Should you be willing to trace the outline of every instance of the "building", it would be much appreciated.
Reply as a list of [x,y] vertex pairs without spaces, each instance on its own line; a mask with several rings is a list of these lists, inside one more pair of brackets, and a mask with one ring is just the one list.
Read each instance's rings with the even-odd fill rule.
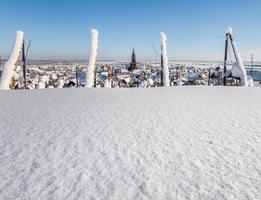
[[137,65],[135,51],[133,47],[131,62],[129,66],[128,64],[128,70],[131,71],[135,71],[133,70],[137,69]]

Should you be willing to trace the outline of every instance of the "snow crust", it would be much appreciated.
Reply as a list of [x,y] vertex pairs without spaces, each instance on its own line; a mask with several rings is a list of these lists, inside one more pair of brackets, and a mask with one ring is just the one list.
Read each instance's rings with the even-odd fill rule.
[[94,85],[95,67],[97,55],[98,45],[98,36],[99,34],[97,30],[93,29],[91,31],[91,50],[89,62],[88,68],[86,76],[86,82],[85,87],[90,88],[94,86]]
[[167,46],[167,37],[165,33],[163,32],[160,33],[161,39],[162,50],[163,64],[163,77],[164,85],[165,87],[169,87],[170,86],[169,73],[168,63]]
[[10,86],[9,86],[13,77],[16,76],[17,73],[15,68],[18,60],[20,56],[21,50],[22,52],[22,47],[24,39],[24,33],[21,31],[17,31],[16,34],[16,38],[15,43],[9,58],[6,63],[5,63],[0,82],[0,89],[4,89],[9,90],[10,88]]
[[28,91],[0,91],[0,199],[135,199],[206,199],[210,200],[229,199],[261,199],[261,113],[261,92],[259,88],[232,87],[173,87],[171,88],[137,89],[52,89]]

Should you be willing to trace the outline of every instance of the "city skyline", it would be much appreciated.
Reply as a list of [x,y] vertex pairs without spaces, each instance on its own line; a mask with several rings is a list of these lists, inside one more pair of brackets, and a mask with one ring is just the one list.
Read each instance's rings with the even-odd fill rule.
[[234,34],[244,61],[250,61],[250,54],[255,54],[255,60],[261,60],[261,28],[257,26],[260,19],[259,9],[261,8],[261,2],[256,0],[246,1],[237,1],[233,0],[229,2],[223,0],[216,2],[204,0],[196,1],[166,1],[162,2],[157,0],[151,1],[121,1],[117,0],[111,1],[81,1],[62,1],[58,0],[54,1],[10,0],[1,3],[0,12],[0,24],[2,28],[0,35],[0,55],[6,59],[11,51],[15,37],[15,31],[20,30],[25,32],[26,41],[32,40],[32,52],[30,52],[30,59],[75,59],[88,60],[90,48],[90,28],[96,28],[100,34],[99,43],[98,60],[130,60],[133,46],[139,60],[155,59],[156,55],[152,43],[160,50],[160,32],[164,31],[168,37],[168,52],[170,60],[223,60],[225,31],[227,25],[234,27]]

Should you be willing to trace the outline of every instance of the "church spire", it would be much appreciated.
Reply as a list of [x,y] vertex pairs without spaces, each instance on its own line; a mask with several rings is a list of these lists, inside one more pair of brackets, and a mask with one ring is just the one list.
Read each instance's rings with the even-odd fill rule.
[[133,47],[132,55],[131,64],[130,71],[132,71],[136,69],[137,69],[136,57],[135,50]]

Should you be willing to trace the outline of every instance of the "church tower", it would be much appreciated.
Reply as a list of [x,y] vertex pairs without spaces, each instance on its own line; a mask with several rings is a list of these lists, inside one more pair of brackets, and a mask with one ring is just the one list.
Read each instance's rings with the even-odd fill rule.
[[131,65],[129,69],[131,71],[135,71],[133,70],[137,69],[136,57],[134,47],[132,53]]

